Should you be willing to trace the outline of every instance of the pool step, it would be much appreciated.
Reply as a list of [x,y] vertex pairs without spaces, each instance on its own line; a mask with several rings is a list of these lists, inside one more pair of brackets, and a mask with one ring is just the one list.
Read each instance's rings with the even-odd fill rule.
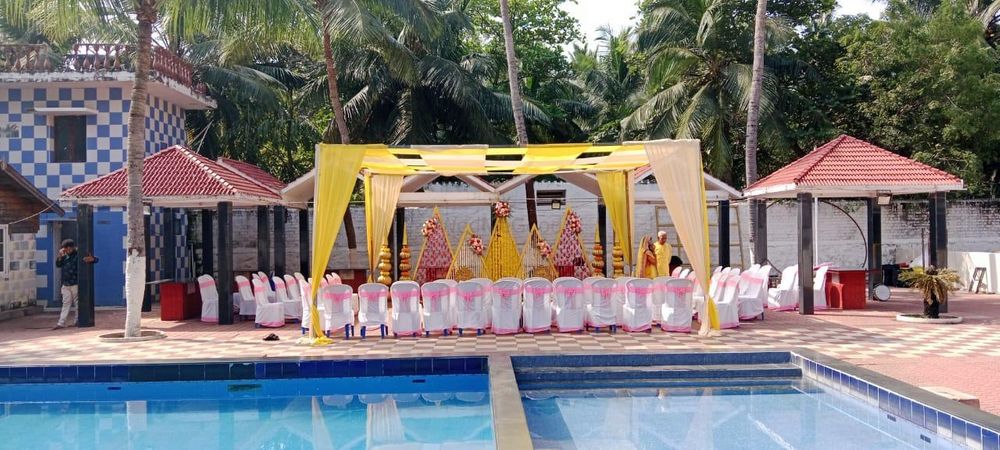
[[657,380],[676,379],[745,379],[778,378],[801,378],[801,369],[791,364],[723,364],[718,365],[661,365],[639,366],[602,366],[580,367],[526,367],[514,368],[518,383],[544,381],[551,382],[562,381],[566,382],[629,379],[653,379]]

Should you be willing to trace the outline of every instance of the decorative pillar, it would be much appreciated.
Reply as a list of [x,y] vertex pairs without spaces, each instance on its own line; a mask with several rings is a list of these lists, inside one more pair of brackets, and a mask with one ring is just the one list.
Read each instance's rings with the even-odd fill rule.
[[624,253],[620,244],[616,239],[613,249],[612,253],[613,259],[612,263],[613,271],[613,278],[618,278],[624,276],[624,261],[623,259]]
[[275,275],[283,277],[286,273],[286,226],[286,208],[283,206],[275,206],[274,209],[273,227],[274,231],[274,254],[273,258]]
[[234,280],[232,202],[219,202],[217,211],[218,229],[218,270],[217,285],[219,300],[218,311],[218,325],[233,324],[233,308],[232,295]]
[[724,267],[729,267],[731,263],[730,246],[730,201],[724,200],[718,203],[717,225],[718,229],[718,265]]
[[177,250],[175,210],[172,208],[165,208],[162,210],[163,218],[163,244],[161,256],[162,260],[162,272],[161,277],[165,280],[177,281]]
[[269,225],[269,209],[265,206],[257,206],[257,262],[258,270],[268,275],[271,271],[270,248],[271,243]]
[[202,227],[201,242],[202,264],[201,273],[214,276],[214,256],[213,213],[208,209],[202,209],[200,214]]
[[94,326],[95,318],[95,307],[94,288],[95,284],[93,264],[84,263],[83,258],[94,255],[94,235],[93,206],[81,204],[77,206],[78,283],[78,305],[77,326],[81,328]]
[[801,193],[797,195],[799,208],[798,221],[799,242],[798,249],[798,255],[799,293],[800,297],[799,310],[801,315],[812,315],[814,311],[814,301],[813,280],[814,276],[813,227],[813,196],[809,193]]
[[603,277],[605,268],[604,251],[603,247],[601,243],[602,240],[600,234],[601,228],[599,225],[595,231],[594,243],[592,253],[593,259],[591,263],[592,267],[592,276],[599,277]]
[[411,261],[411,254],[407,239],[407,234],[404,228],[402,235],[402,241],[400,249],[398,253],[398,259],[399,263],[397,268],[398,276],[398,280],[403,281],[412,281],[411,274],[410,272],[412,268],[410,261]]
[[756,230],[755,235],[755,241],[753,242],[754,250],[754,262],[763,266],[768,259],[767,230],[767,202],[765,198],[760,200],[751,200],[749,206],[751,210],[751,215],[756,210],[756,219],[754,226]]
[[881,247],[882,243],[881,232],[881,207],[878,203],[877,198],[870,198],[866,200],[867,205],[868,245],[868,267],[869,271],[868,286],[868,299],[873,298],[875,286],[883,283],[882,262],[882,254]]
[[392,254],[391,250],[387,244],[383,244],[379,255],[380,261],[378,265],[379,275],[376,282],[388,286],[392,284],[392,279],[391,275],[392,267]]
[[299,255],[300,271],[306,278],[310,278],[310,259],[311,247],[310,224],[310,217],[308,207],[298,211],[299,221]]

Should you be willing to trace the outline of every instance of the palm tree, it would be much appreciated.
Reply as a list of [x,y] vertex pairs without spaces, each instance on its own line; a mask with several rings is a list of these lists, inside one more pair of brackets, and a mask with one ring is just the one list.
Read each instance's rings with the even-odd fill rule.
[[[758,0],[755,14],[753,59],[750,97],[748,106],[747,117],[745,152],[745,186],[749,186],[758,180],[757,156],[760,103],[764,72],[764,58],[766,38],[766,22],[767,0]],[[757,201],[752,199],[750,203],[749,226],[749,238],[751,243],[757,242],[757,232],[756,225],[758,220]],[[755,261],[761,263],[764,261]]]
[[206,2],[183,0],[56,0],[50,1],[8,0],[5,13],[13,24],[34,21],[48,35],[58,39],[68,36],[92,36],[100,30],[84,29],[83,25],[101,23],[119,29],[127,29],[135,47],[134,77],[128,123],[127,154],[126,170],[127,178],[126,297],[127,308],[124,337],[140,336],[141,308],[145,283],[146,256],[142,196],[142,169],[144,156],[145,124],[148,108],[147,86],[152,65],[154,27],[161,26],[164,33],[177,39],[193,37],[197,32],[216,27],[231,29],[246,25],[247,17],[263,22],[271,20],[280,21],[298,7],[290,1],[225,0]]
[[[646,88],[636,109],[622,121],[623,130],[648,139],[667,138],[697,138],[701,140],[709,171],[726,181],[732,181],[732,140],[742,115],[746,113],[749,101],[752,72],[751,67],[738,62],[728,50],[732,43],[721,35],[724,22],[731,19],[723,0],[656,0],[643,7],[644,16],[638,31],[637,48],[648,56]],[[770,98],[772,88],[765,73],[760,105],[762,116],[769,116],[772,109]]]

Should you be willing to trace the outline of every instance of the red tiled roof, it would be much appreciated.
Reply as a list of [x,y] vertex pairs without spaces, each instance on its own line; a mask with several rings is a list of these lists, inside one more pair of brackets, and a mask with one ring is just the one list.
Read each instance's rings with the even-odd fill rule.
[[963,183],[961,179],[944,171],[913,160],[850,136],[842,135],[751,185],[745,191],[746,195],[753,196],[771,192],[810,191],[833,191],[842,190],[846,193],[875,190],[896,190],[900,193],[930,192],[963,189]]
[[[198,154],[183,146],[173,146],[147,157],[144,162],[143,173],[143,193],[145,198],[167,197],[196,198],[218,198],[221,202],[226,198],[245,201],[255,201],[263,203],[276,203],[282,199],[279,194],[254,182],[247,177],[212,160]],[[124,198],[127,192],[127,178],[125,167],[116,171],[76,186],[63,192],[62,197],[81,199],[88,198]]]
[[245,162],[222,157],[218,159],[219,163],[244,175],[248,178],[278,192],[285,188],[286,184],[268,172],[253,164]]

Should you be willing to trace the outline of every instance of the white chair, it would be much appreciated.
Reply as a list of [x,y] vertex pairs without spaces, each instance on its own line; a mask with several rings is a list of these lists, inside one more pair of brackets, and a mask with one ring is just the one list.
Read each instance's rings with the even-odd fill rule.
[[436,281],[446,285],[449,289],[448,311],[449,325],[450,328],[455,328],[457,325],[457,316],[456,312],[457,308],[457,282],[452,279],[440,279]]
[[798,290],[797,286],[798,276],[798,265],[793,265],[785,268],[782,272],[778,287],[769,289],[768,292],[767,307],[776,311],[781,311],[794,310],[798,304]]
[[628,282],[635,279],[634,277],[621,277],[616,279],[615,278],[616,285],[616,289],[612,298],[615,309],[616,324],[619,326],[624,326],[624,305],[626,301],[626,287]]
[[210,275],[203,275],[197,278],[200,291],[202,306],[201,316],[200,321],[208,323],[218,323],[219,301],[218,290],[214,278]]
[[486,296],[481,284],[474,281],[462,281],[457,284],[457,291],[458,301],[456,314],[458,334],[463,335],[463,329],[475,329],[477,336],[482,334],[485,328],[486,322],[485,298]]
[[285,326],[284,315],[284,306],[280,303],[272,303],[268,301],[267,289],[264,282],[259,279],[252,281],[256,306],[256,310],[255,327],[269,327],[273,328]]
[[256,278],[260,280],[263,284],[265,289],[266,289],[269,300],[272,303],[277,301],[276,299],[275,292],[271,284],[270,278],[263,272],[256,272]]
[[367,328],[379,326],[380,336],[384,338],[387,331],[387,303],[389,290],[386,286],[379,283],[365,283],[360,286],[358,290],[359,303],[358,322],[361,328],[361,337],[365,339]]
[[678,277],[679,278],[686,278],[692,273],[694,273],[689,269],[686,268],[682,269]]
[[731,274],[724,279],[720,281],[720,294],[718,299],[714,299],[719,321],[719,326],[723,329],[739,327],[739,318],[737,301],[739,281],[739,276]]
[[816,271],[814,276],[813,287],[814,294],[813,301],[814,309],[819,310],[823,310],[828,308],[825,286],[826,285],[827,273],[830,267],[827,265],[821,265]]
[[582,281],[576,278],[562,277],[553,281],[554,301],[553,308],[556,314],[556,326],[559,332],[572,332],[584,330],[585,316],[584,286]]
[[604,277],[598,277],[593,276],[585,278],[583,281],[584,289],[584,296],[585,306],[590,306],[593,302],[593,296],[592,289],[593,285],[596,281],[604,279]]
[[666,293],[667,281],[674,279],[666,275],[654,278],[652,303],[653,319],[654,324],[659,324],[663,321],[662,311],[662,307],[666,299]]
[[616,315],[616,309],[614,303],[614,297],[617,286],[615,281],[611,279],[601,279],[594,282],[591,287],[592,297],[593,303],[587,307],[587,321],[589,326],[594,328],[598,333],[602,327],[609,327],[612,333],[616,331],[617,324]]
[[663,331],[674,332],[690,333],[692,326],[693,299],[694,286],[690,280],[682,279],[671,279],[666,281],[664,303],[662,307],[662,320],[659,325]]
[[423,327],[425,331],[425,335],[429,337],[430,333],[433,331],[441,332],[444,336],[448,335],[452,325],[450,317],[450,307],[451,289],[447,284],[436,281],[425,283],[421,288],[423,300],[422,305],[422,309]]
[[521,282],[516,279],[502,279],[493,284],[491,291],[493,300],[492,303],[493,333],[498,335],[518,333],[521,329],[520,325],[522,309],[522,297],[523,287]]
[[[684,269],[679,266],[674,268],[670,275],[673,278],[682,278],[681,276],[683,272]],[[721,266],[716,268],[719,270],[717,271],[721,271]]]
[[625,283],[626,290],[625,303],[623,306],[623,327],[625,331],[632,332],[651,331],[652,315],[653,281],[648,279],[631,279]]
[[485,304],[484,303],[485,313],[485,328],[492,328],[492,299],[491,290],[493,285],[493,281],[487,278],[475,278],[468,281],[477,282],[483,289]]
[[524,282],[523,295],[524,299],[522,312],[523,326],[524,330],[529,333],[536,333],[551,330],[552,323],[551,314],[551,299],[553,288],[552,284],[547,279],[541,278],[530,278]]
[[256,316],[256,299],[251,286],[251,282],[247,277],[241,276],[236,276],[235,280],[237,284],[238,296],[239,314],[242,316]]
[[350,285],[338,284],[328,284],[320,289],[320,304],[318,311],[322,320],[321,326],[328,337],[333,330],[344,329],[345,339],[349,339],[351,335],[354,335],[354,313],[351,304],[351,300],[353,296],[353,290]]
[[285,274],[283,278],[287,291],[287,295],[289,299],[294,301],[301,302],[301,292],[298,281],[294,276]]
[[419,286],[416,282],[410,281],[398,281],[393,283],[390,289],[392,300],[392,329],[395,336],[402,335],[419,335],[422,331],[421,326],[420,303],[420,291]]
[[333,272],[332,273],[326,274],[325,277],[331,284],[343,284],[342,281],[341,277],[337,273]]
[[[302,309],[302,314],[300,323],[300,327],[303,334],[306,334],[311,326],[311,285],[304,277],[301,273],[296,272],[293,279],[296,281],[296,287],[298,291],[298,296]],[[291,291],[291,285],[289,285],[289,291]]]
[[275,302],[283,305],[286,320],[290,319],[295,320],[300,320],[303,312],[301,300],[297,299],[293,299],[289,297],[287,288],[284,281],[281,277],[275,276],[273,278],[275,297]]
[[759,267],[754,271],[749,271],[745,273],[750,275],[743,280],[746,281],[746,290],[738,295],[738,311],[740,320],[751,320],[763,315],[764,309],[764,305],[766,301],[766,288],[770,266],[765,265],[764,267]]

